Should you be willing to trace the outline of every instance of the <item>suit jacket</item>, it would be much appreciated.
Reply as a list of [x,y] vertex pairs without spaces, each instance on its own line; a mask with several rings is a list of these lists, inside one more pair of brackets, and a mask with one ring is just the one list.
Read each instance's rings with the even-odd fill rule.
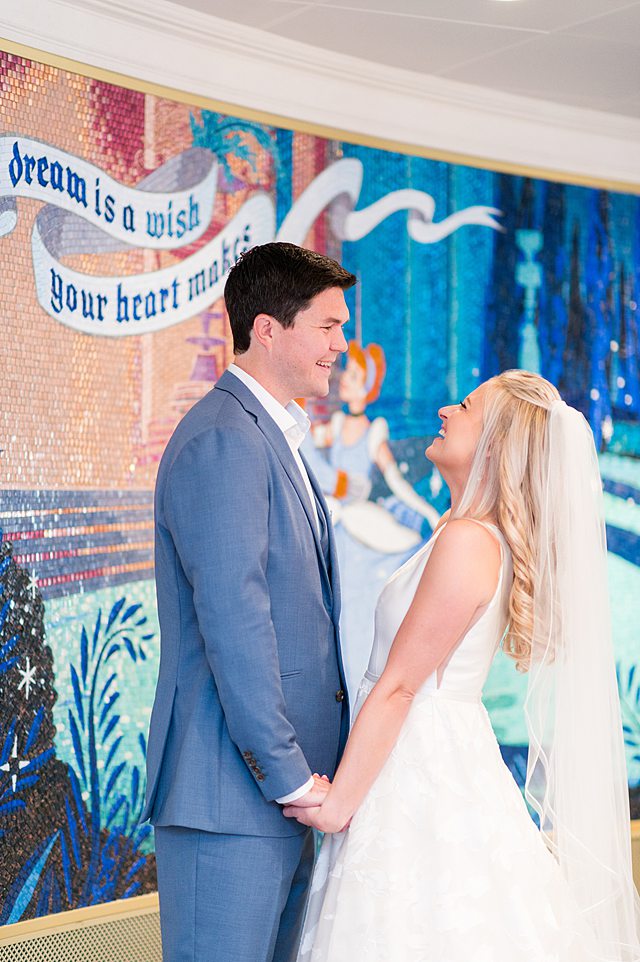
[[228,371],[215,386],[181,421],[166,448],[158,473],[155,502],[156,547],[155,564],[161,647],[159,675],[149,734],[147,799],[143,817],[158,825],[177,825],[224,833],[282,836],[300,833],[305,827],[284,817],[276,800],[303,785],[313,771],[333,775],[346,740],[349,712],[339,645],[340,592],[334,539],[324,499],[310,471],[310,478],[326,520],[329,538],[329,564],[325,559],[307,492],[284,435],[249,389]]

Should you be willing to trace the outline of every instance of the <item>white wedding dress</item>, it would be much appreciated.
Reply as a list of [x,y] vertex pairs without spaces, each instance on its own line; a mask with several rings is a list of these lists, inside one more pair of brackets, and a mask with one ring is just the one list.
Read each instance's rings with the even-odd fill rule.
[[[513,778],[504,763],[480,694],[506,626],[512,567],[509,549],[498,528],[488,526],[500,543],[502,560],[498,584],[492,601],[462,639],[448,662],[438,687],[436,674],[428,678],[414,700],[397,742],[346,832],[324,838],[314,873],[298,962],[584,962],[588,959],[587,942],[574,903],[554,859],[545,846]],[[387,581],[376,608],[375,639],[370,662],[356,703],[357,712],[382,673],[394,637],[408,609],[440,528],[425,546]]]

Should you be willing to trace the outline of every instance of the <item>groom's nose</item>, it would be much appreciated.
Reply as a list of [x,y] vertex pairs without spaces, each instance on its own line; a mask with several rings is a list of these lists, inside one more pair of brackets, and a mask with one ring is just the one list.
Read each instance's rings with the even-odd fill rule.
[[335,325],[333,332],[333,336],[331,340],[331,349],[339,353],[344,353],[348,348],[347,342],[345,338],[343,327],[340,325]]

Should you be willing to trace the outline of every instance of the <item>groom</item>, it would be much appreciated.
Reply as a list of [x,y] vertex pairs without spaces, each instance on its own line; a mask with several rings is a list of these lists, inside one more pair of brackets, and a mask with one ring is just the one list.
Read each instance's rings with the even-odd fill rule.
[[147,804],[143,816],[154,823],[164,962],[291,962],[295,957],[314,854],[312,832],[282,814],[282,806],[291,800],[308,807],[320,803],[329,784],[311,773],[333,774],[347,736],[348,709],[338,636],[339,604],[338,572],[332,530],[322,493],[298,450],[310,423],[293,398],[327,396],[332,365],[346,346],[342,328],[349,316],[343,293],[356,279],[332,259],[289,244],[270,243],[247,251],[229,273],[224,293],[237,358],[213,388],[180,422],[167,447],[159,469],[156,491],[156,579],[161,638],[160,670],[149,735]]

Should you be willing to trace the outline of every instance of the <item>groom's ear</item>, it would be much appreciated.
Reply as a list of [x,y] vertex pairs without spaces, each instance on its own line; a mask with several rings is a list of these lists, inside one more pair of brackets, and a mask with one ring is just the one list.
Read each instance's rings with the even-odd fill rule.
[[253,323],[252,336],[262,347],[271,352],[273,345],[273,338],[274,326],[277,322],[273,317],[265,313],[261,313],[256,316]]

